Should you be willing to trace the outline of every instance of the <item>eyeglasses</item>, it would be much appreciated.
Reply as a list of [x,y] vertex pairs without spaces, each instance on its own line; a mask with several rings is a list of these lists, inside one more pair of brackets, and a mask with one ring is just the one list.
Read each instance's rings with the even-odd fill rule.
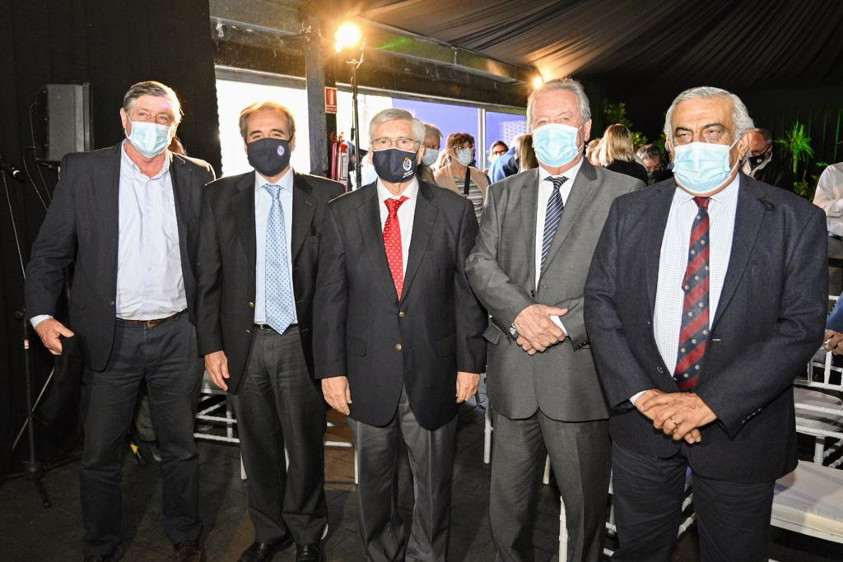
[[420,143],[413,139],[405,137],[399,137],[395,139],[387,137],[380,137],[372,141],[372,145],[375,150],[383,150],[394,147],[409,151],[418,147]]

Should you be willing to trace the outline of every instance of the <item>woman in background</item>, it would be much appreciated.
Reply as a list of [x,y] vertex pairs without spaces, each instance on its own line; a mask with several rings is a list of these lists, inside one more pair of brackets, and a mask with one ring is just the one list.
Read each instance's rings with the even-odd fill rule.
[[628,128],[621,124],[616,123],[607,127],[603,136],[600,148],[600,162],[606,169],[640,179],[646,186],[648,182],[647,170],[635,160],[635,155],[631,132]]
[[450,161],[435,172],[436,184],[461,194],[472,202],[478,222],[481,217],[488,184],[488,180],[484,172],[470,165],[474,159],[475,142],[473,136],[467,133],[451,133],[448,137],[446,143],[446,153]]

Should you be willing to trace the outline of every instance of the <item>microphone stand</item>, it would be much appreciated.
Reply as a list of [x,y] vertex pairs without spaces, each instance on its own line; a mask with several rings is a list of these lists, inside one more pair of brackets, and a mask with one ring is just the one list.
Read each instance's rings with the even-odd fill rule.
[[[35,428],[33,422],[32,391],[30,361],[30,345],[25,307],[15,311],[15,318],[21,320],[23,328],[24,370],[26,387],[28,438],[29,452],[29,461],[25,463],[24,475],[26,479],[32,482],[41,500],[43,508],[47,509],[52,506],[43,483],[44,472],[42,464],[38,461],[36,453]],[[12,228],[22,276],[25,283],[26,275],[21,246],[7,181],[5,175],[1,173],[6,200],[8,206]],[[10,173],[4,167],[3,171]]]

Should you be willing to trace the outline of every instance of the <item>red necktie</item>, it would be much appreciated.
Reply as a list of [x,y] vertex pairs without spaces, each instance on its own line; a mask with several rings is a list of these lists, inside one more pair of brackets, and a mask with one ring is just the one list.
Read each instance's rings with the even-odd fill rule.
[[408,198],[403,196],[399,199],[386,199],[385,201],[388,211],[388,216],[384,226],[383,233],[386,255],[390,271],[392,275],[398,297],[400,300],[402,294],[404,278],[403,267],[403,258],[400,225],[397,214],[398,209]]
[[709,199],[695,196],[694,200],[698,207],[698,213],[693,223],[689,245],[688,263],[683,281],[684,300],[677,363],[674,373],[674,379],[679,389],[683,391],[694,390],[703,361],[709,335],[709,216],[707,210]]

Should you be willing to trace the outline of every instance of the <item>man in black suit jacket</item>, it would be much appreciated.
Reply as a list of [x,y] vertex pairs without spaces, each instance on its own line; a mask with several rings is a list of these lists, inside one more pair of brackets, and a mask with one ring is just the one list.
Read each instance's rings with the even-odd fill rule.
[[775,480],[794,469],[797,462],[792,380],[822,342],[826,303],[826,240],[822,212],[796,196],[737,173],[746,150],[752,121],[740,99],[724,90],[703,87],[681,93],[667,112],[665,131],[674,160],[675,178],[644,191],[620,197],[612,207],[593,259],[585,293],[586,323],[612,414],[614,504],[620,544],[618,560],[669,560],[675,542],[687,467],[691,469],[703,560],[766,560],[767,535]]
[[[328,521],[324,488],[323,436],[325,428],[325,405],[313,375],[313,301],[321,221],[327,201],[343,193],[342,185],[326,179],[294,172],[289,162],[295,143],[295,122],[287,107],[270,101],[251,104],[240,113],[240,128],[249,160],[255,171],[219,180],[206,187],[203,200],[198,257],[198,282],[199,352],[205,356],[205,366],[214,383],[228,392],[236,410],[243,461],[249,480],[249,507],[255,529],[255,541],[240,557],[242,562],[271,560],[275,553],[296,541],[298,561],[320,560],[320,541]],[[289,467],[285,468],[285,448],[289,456]]]
[[406,550],[407,559],[446,560],[447,554],[450,496],[458,404],[474,394],[485,363],[485,346],[482,336],[487,317],[469,287],[464,264],[479,229],[471,204],[459,195],[418,180],[414,174],[423,149],[424,125],[404,110],[388,109],[377,114],[370,123],[371,148],[378,181],[333,201],[325,211],[315,303],[314,338],[319,347],[316,357],[316,377],[321,380],[326,399],[336,410],[350,415],[358,454],[359,474],[358,496],[361,532],[370,560],[404,560],[406,537],[397,508],[397,467],[401,441],[407,445],[415,492],[413,522]]
[[[64,157],[54,199],[33,248],[27,271],[26,306],[42,342],[54,355],[62,352],[59,336],[77,336],[84,354],[85,369],[82,392],[85,438],[82,468],[82,504],[86,535],[82,546],[87,560],[118,559],[121,553],[120,478],[122,446],[133,415],[139,383],[145,379],[152,406],[152,414],[161,449],[164,480],[164,529],[175,546],[178,560],[198,560],[203,557],[198,540],[202,528],[198,513],[198,457],[193,437],[193,425],[203,371],[196,351],[195,312],[196,283],[194,274],[201,187],[215,177],[208,163],[166,151],[181,119],[180,102],[171,88],[157,82],[140,82],[126,93],[120,113],[127,140],[111,148]],[[64,286],[64,268],[74,262],[74,278],[69,304],[71,330],[54,318],[56,304]]]

